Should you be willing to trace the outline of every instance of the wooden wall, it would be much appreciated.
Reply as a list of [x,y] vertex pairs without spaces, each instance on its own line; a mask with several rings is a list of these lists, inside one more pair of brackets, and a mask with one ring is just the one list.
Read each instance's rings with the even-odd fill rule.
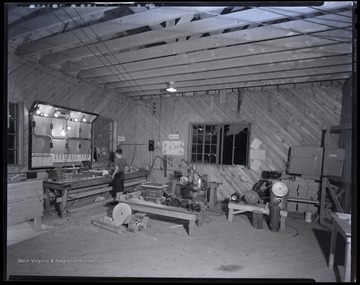
[[[100,114],[102,117],[117,121],[117,136],[125,136],[125,142],[118,143],[124,151],[124,156],[130,165],[149,168],[155,158],[154,168],[149,178],[153,182],[168,182],[168,175],[176,169],[186,173],[187,169],[181,159],[189,160],[188,153],[189,123],[252,122],[250,143],[256,138],[263,142],[259,148],[266,151],[266,157],[257,171],[241,166],[228,166],[196,165],[197,172],[209,174],[209,181],[217,181],[223,183],[219,188],[218,199],[224,199],[230,196],[234,191],[243,192],[251,189],[254,183],[258,181],[262,170],[285,170],[289,147],[298,145],[309,146],[321,146],[321,129],[340,123],[342,92],[342,82],[331,82],[310,87],[306,85],[302,88],[270,89],[266,91],[244,91],[240,112],[237,114],[237,92],[221,95],[225,102],[220,103],[220,95],[189,96],[144,100],[132,100],[108,90],[97,87],[54,70],[25,60],[10,53],[8,59],[8,100],[21,101],[25,104],[24,162],[22,166],[9,168],[7,173],[27,172],[28,150],[28,111],[33,101],[38,100]],[[163,140],[169,140],[168,134],[179,134],[179,139],[185,142],[185,157],[174,156],[169,158],[165,178],[162,162],[157,156],[162,157],[161,144]],[[156,149],[153,154],[148,151],[148,139],[154,139]],[[338,144],[334,138],[334,148]]]
[[[239,114],[237,112],[238,93],[229,93],[221,96],[226,99],[225,103],[220,103],[220,95],[212,95],[185,97],[175,97],[136,101],[136,141],[145,145],[137,147],[134,163],[138,165],[149,166],[156,155],[162,157],[161,144],[162,140],[169,140],[168,134],[179,134],[179,140],[185,141],[185,157],[173,156],[172,161],[168,161],[166,178],[165,176],[161,159],[156,158],[150,180],[163,183],[168,182],[168,175],[175,170],[179,170],[186,174],[185,164],[180,162],[181,159],[189,160],[189,124],[198,122],[248,122],[252,123],[250,143],[256,138],[262,142],[259,148],[266,151],[266,157],[257,171],[241,166],[219,166],[195,164],[196,168],[200,173],[209,175],[209,181],[215,181],[223,183],[218,189],[218,199],[222,200],[229,197],[234,191],[243,192],[252,189],[253,184],[258,181],[263,170],[285,170],[285,166],[288,156],[288,151],[291,146],[313,146],[320,147],[322,130],[328,126],[339,124],[341,111],[342,89],[342,82],[337,82],[324,86],[316,86],[293,89],[278,89],[263,91],[244,91],[243,98]],[[155,139],[156,150],[151,158],[147,145],[149,139]],[[336,137],[331,145],[335,147],[337,143]]]
[[[8,101],[15,101],[24,102],[24,119],[25,119],[23,140],[24,148],[24,157],[22,165],[8,168],[9,177],[28,170],[28,121],[29,115],[28,111],[34,101],[39,100],[66,107],[97,113],[101,117],[117,121],[117,133],[126,137],[129,142],[133,141],[135,137],[134,129],[136,128],[134,117],[135,101],[122,97],[121,95],[109,90],[96,87],[84,81],[74,78],[52,69],[26,60],[9,53],[8,58]],[[129,157],[131,159],[130,153],[126,153]]]

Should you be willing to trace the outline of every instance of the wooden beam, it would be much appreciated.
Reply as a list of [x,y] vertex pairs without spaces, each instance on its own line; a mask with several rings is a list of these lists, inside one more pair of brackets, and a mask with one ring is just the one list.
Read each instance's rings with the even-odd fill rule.
[[[101,44],[94,44],[98,50],[96,51],[89,49],[89,46],[75,48],[52,54],[43,56],[40,61],[42,64],[49,64],[60,63],[72,59],[78,59],[103,53],[103,44],[107,46],[108,51],[114,52],[148,44],[155,43],[163,41],[191,35],[196,31],[196,33],[202,33],[211,32],[215,30],[231,28],[244,26],[254,22],[254,18],[258,23],[280,19],[284,19],[291,15],[295,15],[293,11],[285,12],[281,15],[278,13],[268,11],[267,13],[259,13],[258,8],[250,9],[210,18],[165,28],[159,31],[151,31],[120,38],[105,41]],[[304,15],[307,13],[314,13],[314,9],[307,7],[302,9],[302,13],[297,15]],[[343,4],[333,5],[333,2],[327,5],[327,1],[322,8],[325,9],[329,6],[335,7],[348,6]]]
[[[341,16],[337,15],[329,15],[312,18],[311,21],[299,20],[248,30],[237,31],[204,38],[195,39],[191,38],[191,41],[180,42],[172,44],[163,45],[134,51],[115,54],[116,61],[123,63],[140,60],[144,60],[159,57],[178,54],[182,54],[194,51],[212,48],[219,48],[225,46],[237,44],[244,44],[255,41],[274,39],[284,37],[288,37],[296,35],[300,33],[311,33],[329,30],[328,24],[338,28],[344,28],[352,25],[351,18],[351,11],[341,13]],[[106,56],[99,56],[99,60],[97,57],[91,57],[78,62],[78,70],[92,68],[107,65]],[[62,67],[62,71],[66,72],[72,70],[71,62],[66,62]],[[340,17],[341,21],[334,21]],[[200,37],[202,33],[196,34]]]
[[[88,37],[87,43],[95,41],[98,38],[125,31],[157,23],[174,18],[183,16],[191,13],[191,9],[183,7],[175,8],[177,7],[161,7],[154,9],[148,10],[144,12],[134,14],[99,23],[75,30],[38,40],[19,46],[16,52],[17,55],[26,55],[34,52],[45,51],[57,47],[70,45],[78,42],[78,39],[74,32],[79,33],[86,33]],[[213,9],[209,7],[199,7],[194,10],[205,11]],[[44,25],[44,21],[40,24]],[[107,9],[113,9],[113,7]],[[98,13],[98,8],[96,8]]]
[[53,10],[51,13],[45,14],[28,20],[20,23],[14,26],[10,29],[9,34],[10,38],[22,36],[28,33],[32,33],[35,31],[39,31],[44,29],[48,29],[49,27],[78,19],[78,18],[88,16],[92,14],[97,14],[102,11],[113,9],[113,7],[102,8],[96,7],[76,8],[72,8],[71,7],[59,9],[47,8]]
[[[296,70],[289,70],[285,72],[281,71],[275,71],[267,73],[262,73],[246,75],[241,75],[229,77],[223,77],[217,78],[188,81],[177,82],[176,87],[180,92],[185,88],[200,86],[209,86],[220,84],[231,84],[235,82],[250,82],[262,80],[266,80],[270,81],[274,79],[285,78],[293,78],[305,76],[330,74],[337,73],[351,73],[352,69],[352,65],[341,65],[336,68],[322,67],[318,67],[308,68]],[[166,88],[166,83],[162,84],[142,85],[141,90],[145,91],[154,90],[158,90]],[[128,86],[123,88],[117,88],[116,91],[124,91],[128,90]]]
[[[176,82],[181,81],[205,79],[224,77],[240,75],[245,75],[261,73],[266,73],[276,71],[283,71],[294,70],[313,67],[330,67],[345,64],[352,64],[352,57],[351,53],[346,55],[329,56],[323,57],[297,60],[292,58],[287,58],[288,61],[280,62],[275,62],[253,65],[247,61],[243,63],[239,61],[239,67],[223,68],[220,65],[221,73],[217,70],[199,72],[195,73],[175,74],[171,74],[161,77],[141,78],[133,77],[139,85],[162,83],[172,80]],[[91,79],[92,83],[96,84],[103,83],[109,83],[105,86],[109,88],[115,88],[124,87],[127,85],[121,82],[117,82],[118,80],[113,74],[108,76],[103,76]]]
[[[178,65],[182,66],[189,65],[190,68],[195,63],[200,63],[195,66],[198,67],[205,64],[207,64],[206,61],[218,61],[221,59],[225,59],[238,57],[238,58],[252,55],[286,51],[293,49],[297,49],[331,44],[335,41],[316,37],[318,36],[335,37],[344,36],[344,41],[346,40],[351,41],[352,33],[341,30],[336,30],[332,31],[322,32],[314,34],[317,36],[312,36],[305,35],[292,37],[287,39],[281,39],[259,42],[255,44],[238,45],[234,46],[219,48],[214,50],[200,51],[186,54],[141,61],[137,62],[114,65],[120,67],[124,67],[127,72],[132,72],[137,71],[135,76],[143,77],[154,76],[153,70],[157,68],[161,68],[165,67],[169,69],[173,68]],[[95,69],[79,71],[79,78],[86,78],[99,76],[110,75],[107,67],[103,67]],[[255,63],[260,62],[257,59]],[[187,67],[187,72],[190,71]]]
[[[260,80],[252,82],[238,82],[226,84],[218,84],[207,86],[201,86],[185,88],[185,87],[178,91],[181,95],[187,92],[191,92],[211,90],[231,89],[236,88],[247,88],[259,86],[275,86],[279,87],[283,85],[289,84],[293,85],[299,83],[312,82],[316,82],[330,80],[344,80],[350,77],[351,73],[340,73],[336,74],[329,74],[310,76],[304,76],[293,78],[282,78],[270,80]],[[160,94],[159,90],[149,90],[151,91],[131,92],[122,92],[122,95],[127,96],[151,95]]]
[[[201,77],[195,74],[211,71],[216,72],[220,69],[226,69],[223,71],[229,75],[230,73],[227,69],[244,67],[246,69],[255,73],[259,72],[259,69],[255,67],[249,68],[245,67],[248,65],[258,65],[273,64],[277,62],[307,59],[313,59],[319,56],[328,55],[340,53],[344,52],[351,53],[351,46],[344,44],[338,44],[321,47],[304,49],[284,52],[250,56],[242,58],[230,59],[226,59],[201,63],[194,65],[179,66],[173,67],[156,69],[143,72],[132,72],[131,74],[132,78],[141,84],[140,78],[175,75],[184,75],[183,79],[191,80],[192,78],[184,74],[195,73],[193,77]],[[297,64],[301,67],[306,67],[306,63],[304,61],[303,64],[299,63],[292,64],[291,63],[280,65],[279,70],[285,69],[286,71],[292,67],[296,68]],[[106,87],[115,87],[121,85],[114,83]],[[271,66],[263,66],[267,71],[271,70]],[[215,77],[222,76],[222,73],[215,75]],[[151,80],[146,82],[147,83],[151,83]]]

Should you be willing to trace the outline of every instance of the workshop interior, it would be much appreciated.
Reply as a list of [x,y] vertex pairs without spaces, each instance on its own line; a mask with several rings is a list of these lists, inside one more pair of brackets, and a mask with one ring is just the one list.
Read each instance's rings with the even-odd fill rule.
[[4,139],[4,228],[6,234],[3,281],[73,280],[132,281],[157,281],[237,282],[252,281],[305,282],[356,282],[357,147],[356,21],[357,1],[250,2],[112,3],[5,3],[5,54]]

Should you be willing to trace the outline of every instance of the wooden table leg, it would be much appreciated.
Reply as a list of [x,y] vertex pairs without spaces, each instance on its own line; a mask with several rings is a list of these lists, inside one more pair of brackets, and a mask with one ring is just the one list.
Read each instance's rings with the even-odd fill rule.
[[331,242],[330,249],[329,260],[328,267],[329,269],[333,269],[334,261],[335,247],[336,243],[337,233],[338,233],[335,225],[333,225],[333,227],[331,237]]
[[195,221],[189,221],[189,236],[194,236],[195,234]]
[[351,267],[351,237],[347,237],[346,240],[346,244],[345,261],[345,271],[344,282],[350,282],[351,276],[350,277]]
[[281,230],[285,230],[285,225],[286,217],[285,216],[281,216],[280,219],[280,228]]
[[34,218],[35,231],[37,232],[41,230],[41,217],[38,217]]
[[67,192],[69,191],[65,190],[64,190],[62,194],[63,194],[62,196],[62,200],[60,210],[61,210],[60,217],[62,218],[66,216],[66,212],[65,212],[67,201]]
[[198,227],[202,227],[203,225],[203,216],[202,215],[198,215],[197,218],[197,225]]
[[233,217],[234,215],[233,210],[234,212],[234,209],[230,209],[229,207],[228,217],[228,221],[231,222],[232,222]]

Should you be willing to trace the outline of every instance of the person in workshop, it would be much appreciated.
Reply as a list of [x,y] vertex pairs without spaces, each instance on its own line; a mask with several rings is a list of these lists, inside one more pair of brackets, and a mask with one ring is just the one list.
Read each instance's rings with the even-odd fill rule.
[[124,188],[125,172],[127,170],[128,166],[127,167],[127,162],[122,156],[122,149],[117,149],[115,152],[115,162],[114,160],[115,169],[113,173],[112,172],[113,185],[113,189],[111,193],[112,197],[116,199],[116,193],[123,192],[124,192]]

